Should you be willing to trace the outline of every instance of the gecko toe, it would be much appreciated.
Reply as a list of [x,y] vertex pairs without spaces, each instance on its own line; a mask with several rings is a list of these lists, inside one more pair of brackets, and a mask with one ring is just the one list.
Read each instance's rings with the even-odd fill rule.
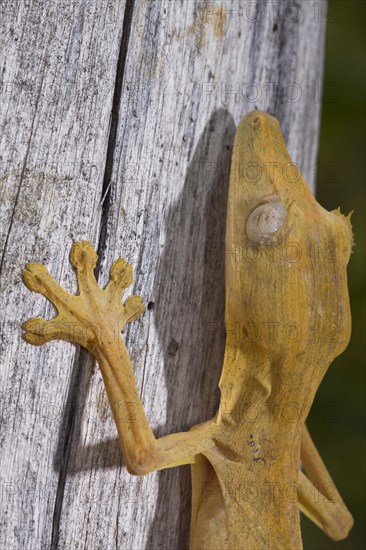
[[22,336],[23,340],[32,345],[37,346],[41,346],[46,343],[46,340],[41,336],[36,334],[25,332]]
[[47,289],[47,282],[50,280],[51,276],[48,270],[44,265],[36,263],[30,263],[25,266],[24,272],[23,270],[22,275],[22,280],[29,290],[44,294]]
[[124,304],[124,308],[127,319],[127,324],[137,319],[144,311],[145,307],[140,296],[131,296],[127,298]]
[[84,240],[80,242],[75,242],[72,247],[70,257],[70,261],[77,271],[83,272],[90,271],[94,271],[97,261],[98,257],[96,252],[92,246],[87,240]]
[[110,278],[112,282],[116,284],[119,288],[123,289],[127,288],[132,284],[133,278],[132,269],[132,265],[127,263],[122,257],[113,263],[110,269]]
[[[69,322],[61,315],[59,315],[50,320],[46,320],[40,317],[33,318],[23,323],[22,328],[24,330],[23,339],[28,342],[34,345],[40,345],[53,340],[62,340],[74,342],[81,340],[82,332],[75,322]],[[79,340],[75,337],[78,336]]]

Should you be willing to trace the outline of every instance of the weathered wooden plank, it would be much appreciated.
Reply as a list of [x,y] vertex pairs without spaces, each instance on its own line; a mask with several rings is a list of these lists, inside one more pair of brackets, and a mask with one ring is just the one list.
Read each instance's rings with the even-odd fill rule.
[[[126,337],[147,414],[158,436],[183,429],[214,414],[223,349],[224,269],[224,237],[227,188],[233,134],[240,117],[254,108],[266,109],[280,119],[290,153],[311,185],[314,181],[321,90],[324,17],[317,21],[308,3],[212,2],[143,0],[129,4],[123,27],[124,3],[90,2],[47,4],[15,10],[13,3],[5,20],[6,82],[36,79],[29,105],[25,86],[9,92],[2,108],[3,180],[4,260],[2,271],[5,330],[2,441],[2,487],[5,492],[1,545],[8,547],[48,547],[53,533],[53,548],[154,549],[186,548],[188,537],[190,494],[187,467],[133,479],[123,468],[115,431],[98,368],[82,354],[59,342],[36,350],[20,342],[18,323],[36,313],[50,314],[43,300],[29,295],[19,282],[20,267],[28,260],[43,260],[67,288],[73,288],[68,252],[71,239],[88,238],[104,250],[99,278],[105,282],[110,264],[119,254],[128,258],[135,267],[134,293],[140,293],[149,307],[143,317],[127,330]],[[102,208],[100,202],[105,164],[107,173],[104,189],[111,183]],[[109,125],[113,91],[116,106],[109,137]],[[27,38],[11,42],[12,27]],[[16,124],[7,122],[11,113],[17,116]]]
[[75,288],[68,261],[69,249],[73,239],[86,234],[97,244],[102,214],[101,198],[112,103],[124,12],[124,1],[74,2],[1,2],[2,82],[0,122],[1,158],[1,312],[2,359],[1,364],[1,481],[0,548],[48,548],[58,531],[57,508],[62,488],[65,458],[63,444],[69,430],[69,420],[62,420],[62,411],[70,407],[66,400],[69,385],[77,382],[80,359],[79,351],[70,345],[58,344],[39,349],[32,348],[20,339],[20,323],[36,314],[48,316],[53,313],[46,300],[30,294],[21,282],[20,273],[25,263],[38,259],[46,263],[54,275],[70,288]]
[[[110,263],[121,254],[133,263],[136,277],[133,292],[141,294],[148,308],[142,319],[129,328],[126,337],[146,411],[158,436],[185,428],[212,415],[215,409],[223,349],[224,273],[223,269],[226,199],[232,141],[236,124],[244,113],[256,107],[270,111],[280,118],[294,160],[303,166],[311,184],[314,176],[309,169],[315,162],[320,106],[314,100],[312,85],[321,80],[324,26],[314,23],[312,14],[303,3],[300,17],[296,11],[283,14],[278,4],[274,13],[255,17],[235,10],[236,2],[225,12],[219,4],[207,5],[190,2],[164,2],[140,2],[135,5],[122,90],[109,202],[106,249],[102,265],[101,279],[105,283]],[[102,441],[113,436],[112,417],[98,418],[96,404],[104,401],[104,389],[97,369],[90,384],[84,410],[76,417],[76,429],[71,447],[70,464],[79,483],[93,488],[94,497],[88,504],[88,514],[81,510],[77,523],[73,520],[83,501],[72,486],[66,487],[61,520],[60,547],[70,547],[80,535],[78,549],[93,544],[98,548],[187,548],[190,499],[188,468],[152,474],[142,480],[132,478],[124,469],[112,470],[121,464],[117,439],[105,445]],[[85,463],[104,465],[101,472]],[[93,430],[85,428],[92,419],[96,419]],[[299,93],[298,102],[291,94]]]

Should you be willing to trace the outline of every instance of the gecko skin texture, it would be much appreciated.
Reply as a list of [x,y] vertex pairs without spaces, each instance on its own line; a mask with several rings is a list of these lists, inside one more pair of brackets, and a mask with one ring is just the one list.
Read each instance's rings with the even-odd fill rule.
[[[98,361],[113,414],[126,467],[131,474],[144,475],[156,470],[187,464],[191,464],[192,482],[191,550],[297,550],[302,548],[299,520],[299,509],[336,541],[347,536],[353,521],[310,437],[305,422],[318,387],[330,364],[346,347],[350,339],[351,325],[346,270],[353,244],[350,216],[344,217],[339,210],[328,212],[318,204],[300,173],[295,169],[287,151],[278,121],[264,112],[256,111],[244,117],[237,128],[232,159],[225,248],[236,252],[225,256],[226,299],[225,308],[226,346],[220,382],[220,405],[215,417],[184,432],[156,439],[145,415],[136,386],[133,369],[120,332],[126,324],[138,318],[144,309],[141,297],[133,296],[122,302],[122,292],[132,284],[132,267],[121,258],[111,266],[109,284],[102,290],[93,277],[98,255],[86,240],[72,246],[71,261],[76,271],[79,292],[76,296],[64,291],[41,264],[27,264],[22,279],[29,289],[42,294],[54,304],[58,313],[53,320],[32,319],[24,323],[24,340],[36,346],[52,340],[67,340],[87,348]],[[126,423],[126,409],[132,402],[135,422]]]

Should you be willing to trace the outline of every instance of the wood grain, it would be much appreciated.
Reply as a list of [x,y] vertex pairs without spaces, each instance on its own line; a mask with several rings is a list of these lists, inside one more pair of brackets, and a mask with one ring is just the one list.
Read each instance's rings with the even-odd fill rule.
[[129,476],[122,464],[115,429],[98,368],[80,351],[67,344],[53,343],[37,350],[20,340],[20,323],[35,315],[53,315],[45,300],[31,295],[21,286],[20,271],[27,261],[45,262],[54,276],[70,291],[76,288],[67,253],[73,240],[86,238],[98,248],[102,260],[98,268],[99,281],[105,282],[111,261],[122,255],[134,264],[135,284],[131,292],[141,294],[148,307],[145,315],[127,330],[126,339],[145,409],[156,435],[174,432],[210,417],[215,410],[224,344],[224,243],[228,179],[233,136],[240,117],[256,107],[274,114],[280,121],[291,157],[299,164],[308,183],[314,185],[319,123],[325,20],[317,21],[307,2],[299,2],[286,11],[275,2],[269,10],[253,3],[210,3],[185,1],[83,2],[2,2],[2,29],[1,174],[1,383],[1,478],[2,500],[0,548],[170,549],[188,547],[190,488],[188,467],[165,471],[141,479]]

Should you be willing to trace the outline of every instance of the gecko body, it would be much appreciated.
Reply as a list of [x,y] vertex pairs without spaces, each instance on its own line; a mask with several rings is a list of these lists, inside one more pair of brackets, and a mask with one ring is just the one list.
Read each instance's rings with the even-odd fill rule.
[[[141,475],[164,468],[192,464],[192,509],[190,550],[216,550],[302,549],[298,509],[302,510],[333,539],[345,538],[352,525],[352,519],[333,483],[305,427],[305,422],[317,389],[332,360],[344,350],[350,338],[350,313],[347,287],[346,268],[353,244],[350,220],[338,211],[328,212],[319,205],[289,157],[277,119],[263,112],[255,111],[242,119],[235,136],[229,192],[226,238],[226,304],[225,309],[226,345],[220,385],[220,406],[214,418],[183,432],[156,439],[145,415],[136,387],[133,370],[122,339],[114,337],[116,322],[121,329],[144,311],[141,299],[134,295],[122,303],[121,294],[132,282],[132,268],[121,258],[112,265],[109,284],[101,290],[92,274],[98,257],[88,242],[75,243],[70,256],[78,277],[79,295],[71,296],[58,285],[42,265],[28,264],[22,278],[29,289],[45,294],[59,312],[54,320],[32,319],[24,324],[26,341],[38,346],[55,339],[68,340],[86,347],[98,361],[114,417],[125,462],[130,474]],[[119,413],[121,403],[133,403],[139,422],[126,423]],[[301,458],[306,474],[299,470]]]

